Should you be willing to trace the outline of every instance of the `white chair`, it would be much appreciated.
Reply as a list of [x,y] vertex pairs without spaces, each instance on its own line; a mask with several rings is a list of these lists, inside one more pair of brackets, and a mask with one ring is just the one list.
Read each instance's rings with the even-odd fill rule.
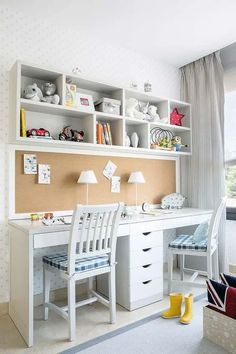
[[[71,341],[75,339],[76,327],[76,308],[97,301],[110,308],[110,323],[116,322],[116,300],[115,277],[115,258],[117,234],[121,213],[123,209],[123,203],[116,204],[91,206],[77,205],[73,214],[68,247],[68,253],[58,253],[43,257],[44,273],[44,319],[48,320],[48,309],[53,310],[69,322],[69,338]],[[58,275],[67,281],[68,291],[68,306],[61,307],[49,302],[50,290],[50,278],[52,273],[58,273]],[[105,299],[99,294],[93,290],[93,277],[105,273],[109,274],[108,278],[109,286],[109,300]],[[76,303],[75,281],[88,278],[88,299]]]
[[[205,286],[205,284],[195,283],[194,282],[198,275],[206,275],[210,279],[214,275],[215,280],[219,279],[218,251],[218,234],[221,217],[224,210],[226,202],[226,198],[222,198],[218,206],[214,212],[211,218],[208,232],[208,236],[206,240],[199,243],[194,243],[192,235],[181,235],[177,237],[174,241],[169,244],[168,253],[168,293],[170,293],[173,284],[190,284],[193,286]],[[207,258],[207,271],[201,271],[185,268],[185,255],[192,256],[202,256]],[[173,256],[177,254],[180,258],[180,276],[181,280],[173,280]],[[184,281],[184,271],[189,272],[194,272],[189,281]]]

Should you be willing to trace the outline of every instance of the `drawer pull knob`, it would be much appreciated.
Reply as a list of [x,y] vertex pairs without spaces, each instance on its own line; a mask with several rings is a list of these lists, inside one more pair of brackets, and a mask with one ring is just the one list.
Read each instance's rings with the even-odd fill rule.
[[149,280],[142,282],[144,285],[149,283],[153,281],[152,280]]
[[151,232],[144,232],[143,234],[144,236],[148,236]]
[[151,250],[151,248],[147,248],[143,249],[143,252],[147,252]]
[[141,267],[146,268],[148,268],[152,265],[150,264],[146,264],[148,265],[144,265]]

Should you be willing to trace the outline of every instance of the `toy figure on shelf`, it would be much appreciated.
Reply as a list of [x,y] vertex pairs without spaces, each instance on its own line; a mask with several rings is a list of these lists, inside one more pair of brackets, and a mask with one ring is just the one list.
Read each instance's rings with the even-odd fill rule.
[[47,82],[43,84],[41,88],[42,89],[43,97],[43,101],[49,103],[57,105],[59,104],[60,98],[58,94],[55,94],[57,89],[55,84],[50,82]]
[[170,115],[170,124],[180,126],[182,126],[182,120],[184,116],[184,114],[179,113],[177,109],[178,108],[174,108]]
[[50,137],[50,133],[49,131],[44,129],[45,128],[40,128],[38,129],[33,129],[27,130],[27,137],[44,137],[48,138]]
[[65,126],[62,130],[62,131],[59,135],[59,140],[71,140],[71,133],[70,126]]
[[59,135],[59,140],[69,141],[73,141],[82,142],[84,139],[84,132],[82,131],[73,130],[70,126],[65,126],[62,130],[62,131]]
[[145,114],[139,111],[138,106],[138,100],[134,98],[128,98],[126,102],[126,114],[128,117],[135,118],[142,120],[145,119]]
[[83,142],[84,136],[84,132],[82,131],[72,130],[71,128],[71,132],[72,136],[71,141]]
[[159,121],[160,121],[160,117],[158,113],[157,112],[157,107],[153,105],[150,105],[148,108],[148,113],[150,117],[150,121],[154,122]]
[[31,85],[27,85],[25,89],[23,91],[23,98],[28,99],[34,101],[39,101],[37,102],[43,101],[43,95],[41,90],[37,85],[36,83],[35,83]]
[[171,141],[173,150],[178,152],[180,151],[182,147],[188,147],[188,145],[183,145],[181,141],[181,137],[179,136],[174,136]]

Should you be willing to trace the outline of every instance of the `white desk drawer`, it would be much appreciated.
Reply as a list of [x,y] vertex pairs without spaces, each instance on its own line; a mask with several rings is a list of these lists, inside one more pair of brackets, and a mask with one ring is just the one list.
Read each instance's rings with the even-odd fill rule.
[[129,285],[140,284],[138,283],[143,282],[147,280],[158,278],[162,278],[163,276],[163,265],[162,261],[157,263],[151,263],[135,268],[130,269],[129,272],[130,272],[129,279]]
[[130,248],[131,252],[133,250],[145,248],[161,246],[163,245],[163,232],[161,231],[147,231],[145,232],[141,232],[130,235]]
[[35,249],[38,248],[48,247],[57,245],[61,245],[68,244],[69,238],[69,231],[61,231],[57,232],[52,232],[39,234],[35,234],[34,237],[34,247]]
[[135,251],[130,253],[129,262],[130,267],[128,268],[136,268],[136,267],[145,265],[153,263],[162,262],[163,260],[163,248],[161,247],[155,247],[151,248],[146,248],[138,250]]
[[130,302],[136,301],[142,299],[147,298],[156,294],[162,293],[163,291],[163,278],[157,278],[153,279],[148,279],[145,281],[139,283],[132,286],[130,286]]

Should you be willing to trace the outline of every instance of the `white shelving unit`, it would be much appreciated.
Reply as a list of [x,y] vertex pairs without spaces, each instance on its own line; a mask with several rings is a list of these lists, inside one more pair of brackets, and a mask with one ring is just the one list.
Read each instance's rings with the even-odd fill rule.
[[[14,143],[69,148],[95,150],[127,152],[136,154],[140,153],[160,155],[170,155],[174,156],[191,154],[191,106],[187,103],[165,98],[157,97],[152,94],[139,92],[118,87],[69,74],[17,61],[11,70],[10,75],[10,107],[11,111],[10,128],[10,142]],[[103,97],[107,97],[117,99],[121,101],[120,115],[109,114],[95,111],[89,113],[81,108],[65,106],[65,91],[66,83],[69,78],[71,83],[76,84],[78,92],[92,95],[94,101]],[[141,101],[156,105],[161,118],[167,117],[170,123],[170,113],[175,108],[185,115],[183,122],[184,126],[176,126],[159,122],[149,122],[125,116],[125,102],[129,97],[133,97]],[[24,89],[26,85],[36,83],[40,88],[44,82],[54,82],[57,87],[57,92],[60,97],[60,104],[56,105],[42,102],[38,102],[22,98]],[[188,147],[182,148],[180,152],[155,149],[151,149],[150,131],[155,127],[159,127],[170,131],[175,135],[181,136],[183,144],[187,144]],[[49,131],[53,139],[51,140],[22,137],[20,134],[20,108],[24,108],[25,112],[27,129],[37,128],[43,128]],[[111,128],[112,140],[113,145],[97,144],[96,137],[96,126],[98,122],[105,123],[109,123]],[[84,131],[84,142],[60,141],[59,134],[64,126],[70,125],[72,129]],[[139,144],[137,148],[129,147],[125,147],[125,139],[126,131],[129,136],[135,131],[139,137]]]

